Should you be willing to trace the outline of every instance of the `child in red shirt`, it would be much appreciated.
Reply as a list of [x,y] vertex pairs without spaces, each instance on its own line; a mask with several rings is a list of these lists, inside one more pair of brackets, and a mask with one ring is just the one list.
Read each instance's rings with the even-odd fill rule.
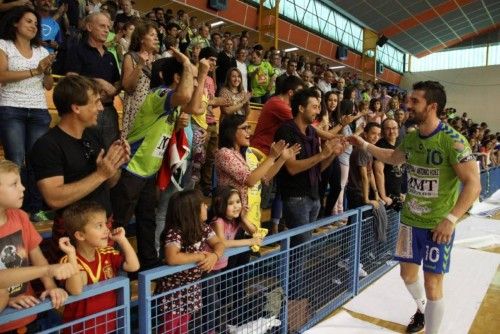
[[[127,239],[123,228],[114,229],[111,233],[106,224],[107,220],[105,209],[95,202],[86,202],[82,201],[75,204],[66,209],[63,214],[63,220],[65,224],[65,228],[72,241],[76,244],[76,250],[71,243],[69,238],[61,238],[60,248],[66,255],[61,259],[60,263],[72,263],[78,265],[80,271],[65,281],[65,287],[70,294],[77,295],[81,293],[84,286],[88,284],[94,284],[115,277],[121,266],[126,272],[134,272],[139,270],[139,261],[135,252]],[[115,307],[117,303],[117,296],[115,291],[111,291],[66,305],[64,310],[63,317],[65,323],[79,319]],[[91,320],[71,326],[67,332],[89,333],[96,334],[116,332],[116,315],[113,311]],[[112,247],[108,247],[108,239],[115,241],[119,245],[123,255]]]
[[[66,291],[58,288],[51,277],[55,275],[63,278],[75,272],[76,268],[66,265],[62,267],[49,266],[47,261],[41,251],[39,245],[42,239],[29,220],[28,215],[20,209],[23,199],[24,188],[21,183],[18,166],[10,161],[0,161],[0,301],[0,310],[8,306],[20,310],[34,306],[49,295],[55,309],[62,306],[67,297]],[[36,314],[4,324],[0,325],[0,333],[24,328],[36,319]],[[40,298],[36,298],[29,282],[33,278],[40,278],[46,290],[42,294]]]

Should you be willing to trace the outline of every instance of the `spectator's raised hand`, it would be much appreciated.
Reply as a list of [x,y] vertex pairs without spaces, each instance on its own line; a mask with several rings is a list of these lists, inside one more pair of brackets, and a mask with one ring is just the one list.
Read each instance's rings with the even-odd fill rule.
[[182,53],[177,49],[173,47],[170,47],[170,49],[173,55],[176,59],[179,62],[184,65],[189,65],[190,67],[190,61],[188,57]]
[[33,296],[24,294],[22,294],[15,297],[11,297],[9,300],[8,305],[13,308],[17,310],[19,310],[29,308],[34,306],[40,303],[40,300]]
[[284,149],[281,155],[281,157],[283,160],[287,160],[292,159],[299,153],[300,153],[301,147],[301,145],[297,143],[293,145]]
[[284,149],[288,147],[288,145],[284,140],[280,140],[280,141],[272,143],[270,149],[269,157],[273,159],[277,159],[282,153]]
[[59,248],[67,255],[71,255],[76,254],[76,250],[74,246],[71,243],[69,238],[67,237],[63,237],[59,239]]
[[118,243],[119,244],[124,241],[127,240],[126,237],[125,229],[123,227],[119,227],[117,228],[112,230],[110,234],[109,239],[110,239]]
[[199,60],[199,76],[201,76],[201,74],[205,75],[209,72],[210,66],[209,60],[205,58]]
[[48,296],[50,297],[52,304],[55,309],[57,309],[63,306],[65,301],[68,297],[68,295],[66,291],[60,288],[54,288],[46,290],[40,295],[40,299],[43,301]]

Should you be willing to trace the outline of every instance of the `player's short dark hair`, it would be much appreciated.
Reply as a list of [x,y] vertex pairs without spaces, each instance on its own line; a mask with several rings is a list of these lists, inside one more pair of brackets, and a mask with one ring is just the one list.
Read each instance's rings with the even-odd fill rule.
[[424,91],[424,97],[427,103],[428,104],[433,103],[437,103],[437,116],[439,116],[443,113],[446,102],[446,93],[444,88],[439,82],[435,81],[421,81],[413,84],[413,90],[420,90]]

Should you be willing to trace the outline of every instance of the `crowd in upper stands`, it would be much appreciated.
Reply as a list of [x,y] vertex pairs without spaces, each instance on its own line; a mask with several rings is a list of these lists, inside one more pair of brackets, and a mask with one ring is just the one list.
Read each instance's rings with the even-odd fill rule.
[[[225,247],[251,246],[255,252],[268,232],[277,233],[281,227],[292,228],[363,205],[399,207],[406,191],[404,166],[383,165],[364,150],[350,146],[344,138],[355,133],[380,147],[395,148],[404,135],[418,127],[405,105],[406,92],[397,87],[361,79],[357,72],[333,71],[328,60],[270,48],[252,42],[248,30],[235,34],[213,27],[180,9],[175,13],[160,7],[140,14],[130,0],[0,1],[0,135],[6,160],[0,163],[0,268],[34,267],[30,274],[14,271],[0,278],[0,309],[7,305],[21,310],[39,303],[28,280],[43,276],[45,293],[58,308],[70,294],[80,294],[83,286],[114,277],[121,268],[130,273],[167,264],[198,263],[197,267],[159,281],[157,292],[167,291],[199,279],[204,273],[218,271],[244,263],[248,258],[235,261],[223,257]],[[483,169],[500,164],[499,144],[500,134],[489,129],[486,123],[477,124],[464,113],[460,118],[454,108],[441,115],[443,125],[466,136]],[[202,310],[200,290],[184,290],[164,301],[165,325],[162,331],[170,334],[175,326],[189,323],[189,314]],[[108,295],[86,302],[87,312],[74,305],[64,311],[64,321],[81,318],[116,304],[116,296]],[[52,242],[40,251],[40,236],[31,223],[44,219],[46,210],[54,212]],[[52,90],[60,122],[51,129],[45,90]],[[0,326],[0,332],[33,326],[33,317]],[[133,249],[124,234],[134,218],[138,250]],[[271,232],[261,227],[261,208],[271,208]],[[252,103],[263,104],[255,128],[248,122]],[[292,246],[310,240],[311,232],[294,237]],[[121,123],[114,102],[117,96],[124,102]],[[213,198],[209,213],[202,195]],[[48,276],[63,280],[64,291]],[[54,87],[54,73],[63,76]],[[118,243],[120,252],[111,248]]]

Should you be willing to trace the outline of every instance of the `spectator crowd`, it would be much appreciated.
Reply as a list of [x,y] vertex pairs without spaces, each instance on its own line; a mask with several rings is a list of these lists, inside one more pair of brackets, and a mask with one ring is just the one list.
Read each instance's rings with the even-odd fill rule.
[[[29,308],[48,296],[56,309],[62,305],[69,294],[79,295],[84,286],[114,277],[121,270],[131,273],[160,266],[198,263],[197,267],[160,280],[156,289],[159,294],[200,279],[204,275],[243,264],[249,258],[233,261],[222,256],[226,247],[259,246],[266,234],[311,223],[320,217],[340,214],[345,210],[365,205],[394,207],[400,204],[406,191],[404,166],[387,165],[374,159],[366,150],[350,146],[345,137],[358,133],[368,142],[384,148],[395,148],[406,134],[419,126],[405,107],[406,93],[397,87],[361,80],[355,72],[334,72],[327,60],[252,44],[248,31],[235,34],[215,28],[180,9],[177,13],[159,7],[140,14],[130,0],[111,1],[45,0],[0,1],[0,136],[6,160],[0,163],[0,269],[0,310],[7,306],[18,309]],[[500,164],[499,144],[500,134],[449,108],[440,120],[466,136],[483,169]],[[194,286],[163,300],[165,319],[162,332],[173,334],[175,327],[188,326],[190,315],[203,309],[201,292]],[[116,305],[116,295],[111,293],[73,304],[64,310],[63,321],[72,321]],[[53,238],[41,248],[42,240],[32,223],[47,219],[48,212],[53,213]],[[26,327],[29,333],[38,331],[33,316],[0,326],[0,333]],[[53,90],[53,100],[60,122],[52,128],[45,90]],[[255,129],[248,123],[251,103],[263,104]],[[270,232],[261,225],[261,208],[271,208]],[[136,251],[128,242],[130,220],[135,219]],[[29,281],[41,277],[44,289],[38,296]],[[311,239],[310,232],[293,238],[292,246]],[[114,101],[118,96],[124,102],[121,123]],[[205,203],[207,196],[213,199],[209,210]],[[62,76],[54,86],[54,74]],[[97,332],[113,332],[113,326]]]

